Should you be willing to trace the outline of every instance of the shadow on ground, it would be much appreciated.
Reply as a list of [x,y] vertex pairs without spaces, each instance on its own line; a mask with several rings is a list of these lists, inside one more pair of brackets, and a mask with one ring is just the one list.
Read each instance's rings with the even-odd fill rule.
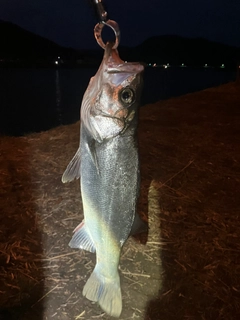
[[236,193],[239,188],[240,178],[240,158],[239,150],[240,136],[239,87],[236,83],[226,85],[162,102],[142,110],[142,119],[140,131],[140,141],[144,141],[141,151],[143,163],[142,173],[146,177],[152,177],[156,189],[159,193],[158,198],[160,206],[160,233],[162,242],[160,252],[162,267],[162,285],[158,295],[148,301],[144,320],[153,320],[164,319],[168,320],[185,319],[205,320],[236,319],[240,313],[239,260],[239,214],[240,200]]
[[36,216],[36,207],[33,192],[35,186],[32,184],[31,169],[31,150],[29,144],[25,139],[17,138],[6,138],[2,137],[0,141],[1,158],[0,173],[1,188],[0,213],[1,226],[0,237],[0,258],[1,262],[0,271],[0,286],[1,290],[0,307],[0,319],[8,320],[12,319],[17,320],[32,319],[43,320],[43,301],[39,300],[44,296],[44,277],[41,260],[42,254],[42,249],[41,234],[38,229],[38,220]]

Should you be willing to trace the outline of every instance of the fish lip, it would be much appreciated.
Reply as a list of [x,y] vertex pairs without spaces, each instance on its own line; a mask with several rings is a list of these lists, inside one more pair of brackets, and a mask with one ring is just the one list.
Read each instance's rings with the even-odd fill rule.
[[122,73],[137,74],[143,71],[144,70],[144,66],[138,63],[132,62],[124,62],[120,64],[110,63],[108,63],[107,68],[107,70],[106,70],[108,74]]
[[123,61],[120,57],[117,49],[113,49],[112,46],[113,48],[114,43],[107,42],[104,55],[104,59],[106,62],[106,71],[108,74],[119,73],[123,73],[136,74],[141,72],[144,70],[144,66],[138,62],[127,62]]
[[120,57],[117,49],[113,49],[113,47],[114,43],[110,42],[107,42],[105,50],[103,59],[108,62],[109,60],[117,64],[121,64],[125,62],[120,58]]

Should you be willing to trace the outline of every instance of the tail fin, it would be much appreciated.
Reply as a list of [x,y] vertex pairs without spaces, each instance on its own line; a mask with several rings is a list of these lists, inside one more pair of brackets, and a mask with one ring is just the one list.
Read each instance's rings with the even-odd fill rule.
[[83,295],[88,299],[92,301],[98,302],[103,311],[111,316],[115,317],[119,317],[121,313],[122,309],[122,300],[119,274],[117,274],[117,277],[113,279],[109,279],[101,275],[97,269],[95,268],[93,272],[85,285],[83,289]]

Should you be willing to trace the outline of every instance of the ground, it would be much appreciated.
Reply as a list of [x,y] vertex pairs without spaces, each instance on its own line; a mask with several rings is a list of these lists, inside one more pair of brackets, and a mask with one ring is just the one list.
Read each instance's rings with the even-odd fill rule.
[[[144,106],[140,110],[139,142],[141,165],[141,191],[138,208],[139,213],[149,224],[149,234],[136,239],[130,238],[125,245],[121,257],[120,265],[123,299],[123,309],[120,319],[169,320],[194,319],[198,320],[239,319],[240,311],[240,222],[239,218],[240,210],[240,85],[235,82],[222,86]],[[0,137],[0,181],[1,185],[0,210],[1,227],[0,234],[0,319],[35,320],[58,319],[62,320],[93,319],[111,319],[99,307],[82,296],[82,289],[94,266],[96,255],[67,247],[73,230],[83,218],[82,206],[78,181],[68,184],[61,184],[61,175],[79,145],[79,123],[55,128],[46,132],[32,134],[22,137]]]

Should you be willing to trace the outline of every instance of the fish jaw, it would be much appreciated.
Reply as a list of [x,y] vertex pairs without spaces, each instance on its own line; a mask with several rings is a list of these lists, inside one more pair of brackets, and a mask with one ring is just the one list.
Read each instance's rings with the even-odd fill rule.
[[[107,44],[103,60],[95,76],[91,79],[83,98],[81,109],[81,120],[89,132],[96,141],[101,142],[105,139],[112,138],[125,131],[130,122],[125,120],[129,118],[129,113],[133,114],[132,110],[137,108],[139,104],[141,88],[142,86],[142,76],[143,66],[138,63],[131,63],[121,60],[116,49],[112,49],[111,45]],[[127,91],[132,94],[132,99],[128,101],[123,101],[122,96],[126,95]]]

